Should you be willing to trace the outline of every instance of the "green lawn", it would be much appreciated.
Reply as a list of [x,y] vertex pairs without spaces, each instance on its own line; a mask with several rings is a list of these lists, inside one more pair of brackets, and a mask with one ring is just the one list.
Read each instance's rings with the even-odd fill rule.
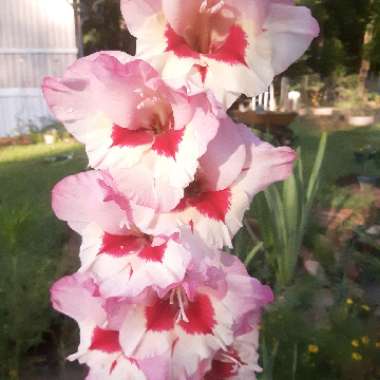
[[[369,127],[351,128],[348,126],[334,130],[333,125],[327,130],[328,134],[328,143],[323,167],[321,188],[317,196],[317,199],[323,207],[334,207],[338,208],[345,207],[355,209],[365,208],[373,202],[373,193],[364,191],[362,192],[352,192],[352,188],[348,186],[341,186],[336,180],[350,176],[354,178],[358,175],[380,175],[380,171],[371,160],[365,167],[355,161],[354,152],[359,150],[364,147],[370,145],[375,149],[380,149],[380,123]],[[293,123],[292,128],[297,138],[297,145],[301,147],[305,172],[309,174],[313,164],[322,130],[315,122],[306,118],[299,118]]]
[[[67,269],[62,258],[64,242],[68,239],[67,227],[52,214],[50,200],[51,190],[55,183],[67,175],[83,170],[86,166],[86,157],[80,145],[71,141],[54,144],[50,146],[41,144],[26,146],[13,146],[0,149],[0,267],[2,271],[0,279],[0,379],[8,378],[8,371],[17,372],[20,363],[27,370],[29,362],[24,360],[29,348],[38,346],[49,335],[48,343],[53,333],[52,328],[56,314],[51,310],[48,290],[51,283]],[[51,347],[52,353],[57,348]],[[68,155],[72,159],[64,159]]]
[[[83,170],[86,165],[85,155],[80,145],[74,142],[59,142],[53,145],[47,145],[41,144],[25,146],[13,146],[0,149],[0,213],[6,218],[15,212],[25,209],[28,213],[31,226],[28,228],[27,237],[23,236],[29,243],[28,250],[41,256],[56,254],[60,254],[64,230],[64,224],[57,220],[51,211],[50,200],[50,192],[55,183],[67,175]],[[70,155],[74,155],[71,160],[47,161],[57,156]]]
[[[326,154],[324,170],[324,177],[325,183],[333,184],[338,178],[349,175],[354,174],[374,175],[379,174],[379,170],[372,163],[365,168],[365,173],[363,173],[363,168],[355,162],[354,152],[370,144],[373,148],[380,149],[380,123],[369,127],[355,128],[348,128],[328,131],[328,144]],[[305,165],[306,169],[311,168],[322,130],[313,121],[305,118],[300,118],[293,124],[292,128],[297,138],[297,145],[301,146],[305,159]]]

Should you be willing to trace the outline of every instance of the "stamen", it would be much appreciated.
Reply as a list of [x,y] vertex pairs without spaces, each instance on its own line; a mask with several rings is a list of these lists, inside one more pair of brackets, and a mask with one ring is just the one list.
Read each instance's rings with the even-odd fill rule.
[[199,11],[201,13],[205,13],[208,7],[208,0],[204,0],[201,5]]
[[223,352],[220,356],[226,360],[234,363],[239,366],[243,365],[242,364],[239,360],[234,357],[227,352]]
[[186,314],[185,309],[187,302],[186,296],[183,294],[183,290],[180,288],[176,288],[171,291],[169,301],[171,305],[175,305],[179,307],[178,315],[176,321],[177,324],[179,321],[183,321],[187,323],[189,322],[189,320]]
[[212,0],[204,0],[201,5],[199,10],[200,14],[198,25],[199,26],[197,46],[199,51],[204,54],[206,54],[210,52],[212,36],[212,32],[211,28],[212,18],[211,16],[219,12],[225,5],[224,0],[217,1],[216,3]]
[[128,226],[129,221],[128,221],[126,217],[124,218],[120,221],[119,226],[120,228],[124,228],[124,227]]
[[176,290],[172,290],[170,294],[170,298],[169,301],[172,306],[174,303],[174,299],[176,292]]
[[189,320],[186,314],[185,309],[182,291],[181,289],[177,288],[176,291],[177,298],[179,306],[179,313],[177,318],[177,322],[181,320],[187,323],[189,322]]
[[142,100],[137,106],[137,110],[138,108],[139,110],[146,107],[151,107],[156,106],[159,102],[160,99],[156,96],[150,96],[152,97],[147,97]]
[[167,122],[167,110],[165,110],[163,105],[159,105],[155,108],[157,108],[157,113],[160,125],[163,126],[165,126]]
[[144,91],[140,88],[138,88],[133,91],[133,92],[137,93],[141,98],[145,97]]
[[204,0],[201,5],[199,11],[201,13],[215,14],[221,10],[225,4],[223,0],[218,1],[217,3],[213,5],[209,4],[209,0]]
[[224,5],[224,1],[222,0],[220,1],[216,4],[210,8],[209,12],[212,14],[214,14],[218,12],[222,9]]
[[167,105],[160,96],[152,95],[154,96],[148,96],[144,98],[137,104],[136,108],[140,111],[145,109],[149,111],[149,116],[145,116],[145,127],[152,130],[155,134],[159,134],[164,131],[171,128],[168,122],[170,119],[170,113]]

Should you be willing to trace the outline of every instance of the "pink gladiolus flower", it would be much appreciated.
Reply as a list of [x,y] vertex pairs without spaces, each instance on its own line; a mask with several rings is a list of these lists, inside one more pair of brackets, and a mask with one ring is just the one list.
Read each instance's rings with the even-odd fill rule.
[[[227,354],[240,334],[242,320],[249,330],[251,325],[247,321],[247,315],[259,314],[263,306],[272,300],[270,289],[249,277],[243,265],[234,257],[223,253],[214,260],[215,269],[223,272],[224,276],[218,276],[210,269],[207,281],[202,281],[191,291],[184,285],[170,290],[160,298],[152,291],[134,300],[108,299],[100,296],[99,287],[89,274],[77,274],[61,279],[54,284],[51,290],[52,303],[57,310],[78,321],[81,333],[81,341],[77,353],[70,356],[70,360],[76,359],[90,367],[89,379],[96,379],[103,374],[108,374],[105,379],[118,379],[118,374],[134,376],[138,379],[149,373],[149,360],[155,360],[157,367],[156,377],[145,377],[149,379],[190,379],[194,374],[199,373],[203,361],[225,352]],[[168,378],[167,371],[171,374]]]
[[147,297],[146,302],[135,306],[126,316],[120,330],[120,340],[124,354],[139,361],[147,357],[161,355],[168,351],[172,352],[169,366],[172,370],[172,379],[186,379],[196,374],[203,361],[213,356],[220,350],[226,350],[234,341],[234,337],[241,328],[242,321],[247,324],[247,316],[260,313],[263,306],[272,300],[272,295],[269,288],[262,285],[257,281],[249,277],[243,265],[238,262],[236,258],[223,254],[214,260],[214,271],[210,268],[207,281],[203,280],[189,293],[185,285],[170,290],[167,295],[161,298],[154,294]]
[[185,190],[185,194],[178,206],[171,212],[158,214],[150,226],[152,233],[167,233],[181,224],[188,224],[212,247],[221,248],[225,246],[232,247],[232,238],[242,225],[243,214],[249,207],[254,195],[268,187],[272,183],[286,179],[291,174],[296,154],[291,148],[285,147],[276,148],[259,140],[244,125],[237,125],[228,119],[224,119],[214,140],[210,143],[206,153],[200,160],[200,165],[194,181]]
[[[119,340],[119,331],[108,327],[104,328],[108,321],[106,307],[107,301],[100,297],[98,287],[89,274],[82,274],[78,273],[71,276],[64,277],[56,282],[51,289],[51,298],[53,306],[56,310],[61,312],[76,320],[80,328],[80,344],[77,353],[69,356],[69,360],[73,361],[78,359],[81,364],[86,364],[91,368],[86,380],[118,380],[123,379],[150,380],[141,369],[139,363],[129,360],[122,352]],[[159,374],[159,365],[160,361],[156,360],[156,368]],[[140,363],[142,368],[144,363]]]
[[209,141],[215,136],[219,124],[214,112],[215,108],[206,93],[189,96],[185,89],[174,90],[161,80],[158,73],[149,64],[122,53],[108,52],[80,59],[68,69],[63,78],[45,78],[43,85],[44,95],[53,113],[79,141],[85,144],[91,166],[95,168],[107,169],[117,181],[120,190],[136,203],[153,208],[167,211],[174,208],[183,195],[183,189],[193,180],[199,159],[205,152]]
[[137,37],[137,55],[147,60],[159,68],[165,78],[177,81],[182,85],[184,77],[190,80],[198,86],[211,89],[216,97],[228,106],[242,93],[248,96],[255,96],[265,91],[275,76],[285,70],[288,66],[302,55],[311,42],[319,33],[319,26],[306,7],[295,7],[291,0],[126,0],[122,0],[122,10],[127,26],[131,33]]
[[[113,180],[103,172],[99,171],[89,171],[67,177],[56,184],[52,192],[52,208],[58,218],[67,222],[72,229],[82,235],[88,226],[93,223],[109,233],[117,234],[121,234],[131,226],[131,207],[128,201],[123,198],[123,208],[109,196],[109,189]],[[148,220],[152,219],[152,215],[148,216]]]
[[252,330],[252,331],[236,338],[234,342],[230,345],[226,351],[219,351],[213,359],[209,369],[202,379],[205,380],[236,380],[257,379],[255,374],[262,371],[261,367],[258,364],[258,340],[259,336],[257,328]]
[[[94,254],[91,265],[88,269],[95,275],[100,285],[101,294],[108,297],[136,297],[146,289],[151,287],[158,292],[182,281],[191,262],[191,254],[190,249],[186,243],[181,241],[180,234],[175,234],[169,237],[153,237],[139,233],[126,235],[110,235],[96,229],[84,237],[82,245],[82,257],[90,253]],[[82,270],[86,267],[82,266]]]
[[307,8],[295,6],[292,0],[121,0],[123,15],[131,32],[138,38],[137,59],[121,52],[102,52],[80,59],[69,68],[62,78],[45,78],[43,85],[44,95],[52,111],[74,137],[85,145],[92,170],[66,177],[53,188],[52,205],[55,214],[82,237],[80,252],[81,267],[76,274],[59,279],[50,289],[53,308],[77,321],[80,332],[80,342],[77,352],[68,358],[89,366],[87,380],[253,380],[261,369],[258,364],[258,338],[262,309],[274,299],[271,289],[251,277],[239,259],[220,250],[225,246],[232,247],[232,241],[255,194],[290,176],[297,155],[290,147],[275,147],[257,138],[247,127],[233,122],[215,99],[229,106],[242,92],[251,97],[265,91],[275,75],[283,71],[302,54],[320,29]]
[[80,271],[90,271],[97,279],[101,295],[109,297],[133,297],[137,296],[150,286],[158,291],[175,285],[183,280],[192,259],[192,252],[196,251],[196,247],[188,239],[184,239],[185,231],[179,233],[174,231],[171,235],[151,236],[146,234],[137,227],[146,217],[149,221],[152,210],[147,209],[147,216],[142,214],[145,209],[131,204],[123,197],[121,201],[125,203],[127,211],[120,208],[114,199],[118,199],[116,191],[113,187],[109,177],[100,171],[89,171],[65,178],[54,187],[52,199],[53,207],[56,214],[60,219],[64,220],[82,236],[82,243],[80,251],[80,257],[82,265]]
[[[242,263],[235,258],[225,255],[224,260],[230,261],[230,265],[234,268],[231,272],[235,274],[234,280],[229,282],[229,287],[235,287],[236,292],[240,291],[250,295],[249,287],[254,290],[251,294],[255,294],[254,298],[245,300],[251,304],[255,304],[256,308],[246,309],[242,312],[243,316],[234,326],[234,341],[226,348],[220,350],[210,359],[203,362],[199,368],[199,374],[203,375],[190,380],[235,380],[256,379],[255,373],[261,372],[261,368],[258,364],[258,349],[259,327],[261,316],[261,309],[269,303],[273,302],[273,294],[269,287],[265,286],[252,277],[250,283],[240,280],[246,271]],[[239,306],[238,301],[233,305],[229,305],[234,309]]]
[[[64,277],[54,283],[50,290],[52,305],[58,311],[65,314],[80,323],[88,323],[94,325],[103,325],[107,318],[107,315],[104,308],[105,304],[104,300],[100,297],[97,284],[94,281],[89,274],[78,274]],[[78,307],[78,300],[80,300],[81,307]]]

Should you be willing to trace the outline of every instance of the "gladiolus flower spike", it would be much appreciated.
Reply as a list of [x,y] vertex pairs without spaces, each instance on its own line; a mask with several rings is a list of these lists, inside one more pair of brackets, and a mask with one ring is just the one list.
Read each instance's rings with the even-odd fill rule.
[[81,265],[76,273],[59,279],[50,289],[53,308],[77,321],[80,331],[80,342],[77,352],[69,356],[69,360],[77,360],[90,368],[86,380],[235,380],[254,379],[261,369],[258,363],[258,344],[260,316],[266,305],[274,300],[271,289],[250,276],[238,258],[221,250],[226,246],[232,248],[232,239],[242,225],[242,219],[254,196],[275,182],[284,180],[291,174],[296,155],[290,147],[275,147],[257,138],[246,126],[234,123],[227,115],[226,108],[241,93],[253,96],[265,90],[275,76],[301,55],[318,32],[318,26],[306,8],[294,6],[291,0],[177,0],[121,0],[121,8],[128,27],[137,39],[137,57],[114,51],[104,51],[80,59],[67,69],[61,78],[47,77],[43,83],[44,96],[52,112],[75,138],[85,146],[91,170],[64,178],[52,190],[52,207],[57,217],[66,223],[82,237],[79,255]]

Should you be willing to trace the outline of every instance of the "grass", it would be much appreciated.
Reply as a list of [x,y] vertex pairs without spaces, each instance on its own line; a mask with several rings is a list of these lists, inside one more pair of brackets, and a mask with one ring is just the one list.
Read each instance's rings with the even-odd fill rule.
[[[324,170],[324,179],[326,183],[334,183],[338,178],[349,175],[356,174],[372,175],[379,174],[379,170],[372,164],[367,166],[364,174],[361,165],[357,164],[354,157],[354,152],[368,145],[373,147],[379,149],[380,145],[380,124],[376,124],[372,126],[357,128],[347,128],[336,130],[331,130],[328,134],[328,142],[326,160],[327,164]],[[302,151],[305,156],[305,163],[306,171],[312,167],[314,157],[319,141],[322,130],[316,123],[309,119],[300,118],[293,124],[292,128],[297,138],[297,143],[302,147]]]
[[[0,283],[0,378],[17,378],[20,364],[26,366],[24,358],[30,347],[38,346],[45,339],[50,339],[54,331],[52,328],[55,315],[50,307],[48,290],[52,282],[67,269],[61,260],[64,244],[68,237],[67,227],[54,216],[51,210],[51,190],[55,183],[67,175],[77,172],[85,168],[87,160],[80,145],[72,141],[47,145],[41,144],[25,146],[12,146],[0,149],[0,266],[3,271]],[[52,347],[54,353],[57,347]]]
[[[41,256],[61,253],[62,244],[65,230],[64,224],[58,221],[52,213],[50,203],[50,192],[55,183],[65,176],[82,170],[86,165],[86,158],[80,145],[74,142],[59,142],[53,145],[40,144],[25,146],[13,146],[0,149],[0,211],[6,215],[21,209],[26,209],[31,216],[31,228],[28,228],[28,236],[23,236],[29,243],[28,250],[31,254],[35,253]],[[55,156],[73,154],[73,160],[47,161]]]
[[[371,192],[365,192],[353,193],[350,187],[341,186],[337,184],[338,180],[345,177],[360,175],[380,175],[380,170],[376,168],[373,162],[369,162],[365,167],[357,163],[354,156],[354,152],[369,145],[376,149],[380,149],[380,124],[376,124],[368,127],[354,128],[347,126],[335,130],[332,124],[328,130],[328,142],[323,170],[321,189],[317,197],[319,202],[326,207],[346,207],[356,209],[368,206],[373,200],[373,196]],[[322,131],[327,129],[320,126],[314,121],[306,118],[299,118],[293,123],[292,128],[297,138],[297,143],[302,149],[303,160],[306,173],[310,173],[314,160],[319,141]]]

